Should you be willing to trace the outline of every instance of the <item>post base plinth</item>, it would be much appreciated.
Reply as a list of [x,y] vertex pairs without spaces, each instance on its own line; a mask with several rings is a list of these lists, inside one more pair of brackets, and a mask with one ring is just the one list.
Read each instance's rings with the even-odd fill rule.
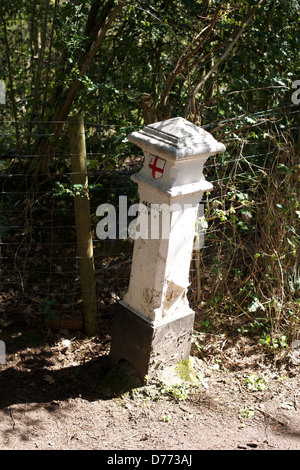
[[167,321],[158,325],[152,325],[130,310],[120,303],[117,305],[112,332],[112,339],[110,353],[110,362],[112,366],[123,360],[128,361],[143,381],[146,376],[150,379],[155,377],[157,372],[165,367],[170,366],[178,362],[189,358],[195,315],[193,311],[173,320]]

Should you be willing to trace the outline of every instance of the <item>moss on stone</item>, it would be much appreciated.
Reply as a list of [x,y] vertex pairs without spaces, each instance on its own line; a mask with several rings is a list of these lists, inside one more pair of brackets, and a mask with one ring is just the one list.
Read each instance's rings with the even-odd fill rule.
[[189,383],[195,384],[199,383],[199,378],[198,380],[197,374],[193,367],[191,360],[190,361],[190,358],[184,360],[177,363],[175,367],[176,372],[180,378],[182,380]]

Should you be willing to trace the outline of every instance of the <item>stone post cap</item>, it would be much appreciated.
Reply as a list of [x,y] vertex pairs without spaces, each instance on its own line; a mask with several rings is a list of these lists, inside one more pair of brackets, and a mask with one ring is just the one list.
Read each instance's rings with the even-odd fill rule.
[[154,123],[147,126],[143,129],[129,134],[128,139],[137,145],[142,148],[145,157],[143,166],[139,173],[132,175],[132,180],[139,184],[143,184],[161,191],[171,197],[184,196],[195,194],[195,197],[200,197],[195,193],[203,191],[208,191],[212,189],[211,183],[207,182],[203,174],[203,167],[208,157],[215,154],[224,152],[225,146],[214,139],[211,134],[181,117],[177,117],[171,119]]
[[128,139],[146,151],[162,157],[169,158],[173,160],[192,159],[199,157],[207,157],[215,154],[225,152],[225,145],[215,140],[213,136],[202,128],[195,125],[181,117],[177,117],[167,120],[158,122],[148,125],[144,129],[132,133],[128,135]]

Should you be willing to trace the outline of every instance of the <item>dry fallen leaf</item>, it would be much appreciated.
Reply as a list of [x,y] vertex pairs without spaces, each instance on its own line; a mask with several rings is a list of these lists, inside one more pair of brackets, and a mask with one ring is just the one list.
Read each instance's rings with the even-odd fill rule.
[[49,375],[45,375],[44,378],[44,380],[48,382],[50,384],[51,384],[55,383],[55,379]]

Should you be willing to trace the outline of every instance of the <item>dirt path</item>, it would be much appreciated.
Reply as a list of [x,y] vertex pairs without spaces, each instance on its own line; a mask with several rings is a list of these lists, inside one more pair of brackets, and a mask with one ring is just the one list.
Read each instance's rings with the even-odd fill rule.
[[25,347],[20,343],[17,348],[18,336],[10,339],[7,331],[7,364],[1,366],[0,379],[0,448],[10,450],[16,449],[59,450],[75,449],[120,450],[290,450],[300,450],[300,416],[299,367],[290,364],[287,351],[276,367],[270,358],[267,363],[259,346],[243,339],[216,351],[221,338],[202,335],[198,338],[202,346],[201,355],[206,352],[205,357],[199,357],[199,341],[197,348],[193,348],[191,359],[194,383],[183,381],[171,384],[163,379],[143,386],[125,364],[116,371],[125,387],[117,390],[107,379],[108,367],[109,337],[104,342],[96,338],[88,339],[65,332],[49,337],[47,344]]

